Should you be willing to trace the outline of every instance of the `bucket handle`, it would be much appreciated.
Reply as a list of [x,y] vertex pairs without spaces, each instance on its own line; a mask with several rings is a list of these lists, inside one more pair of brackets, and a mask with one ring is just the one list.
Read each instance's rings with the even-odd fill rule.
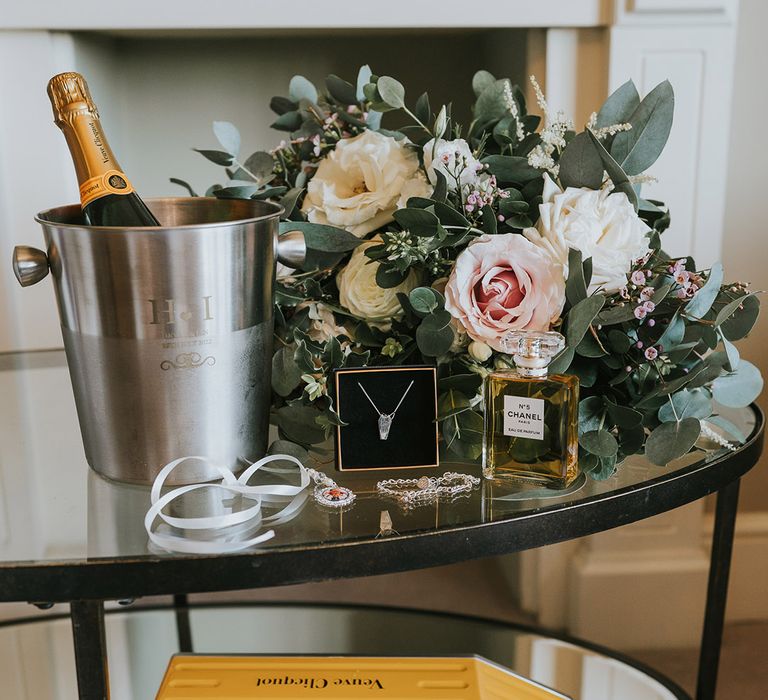
[[31,286],[45,278],[49,271],[49,262],[47,254],[43,251],[30,246],[17,246],[14,248],[12,264],[14,272],[19,284],[23,287]]
[[297,268],[302,266],[305,262],[307,250],[303,232],[297,230],[282,233],[278,236],[277,243],[276,256],[279,262],[291,268]]
[[[46,277],[50,268],[47,254],[43,251],[30,246],[16,246],[14,250],[12,264],[15,275],[19,283],[23,287],[32,286]],[[306,256],[306,248],[303,233],[299,231],[291,231],[279,236],[277,246],[277,258],[281,263],[294,268],[299,267],[304,263]]]

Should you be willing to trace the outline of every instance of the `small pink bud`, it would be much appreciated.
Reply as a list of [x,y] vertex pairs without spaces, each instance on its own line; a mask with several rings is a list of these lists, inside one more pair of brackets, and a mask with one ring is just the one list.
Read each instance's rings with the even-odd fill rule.
[[647,321],[647,325],[650,327],[651,327],[655,326],[656,322],[653,318],[652,318]]

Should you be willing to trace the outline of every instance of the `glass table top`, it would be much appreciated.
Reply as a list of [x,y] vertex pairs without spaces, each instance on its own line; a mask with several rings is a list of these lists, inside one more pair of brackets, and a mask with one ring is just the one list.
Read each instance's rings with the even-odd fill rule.
[[[85,460],[63,350],[0,355],[0,395],[4,395],[0,437],[0,562],[70,562],[122,558],[170,558],[184,556],[157,551],[150,545],[142,522],[150,503],[149,487],[110,482],[89,469]],[[448,470],[480,476],[479,465],[447,461],[435,470],[354,473],[334,471],[332,453],[314,457],[311,466],[326,472],[339,484],[352,489],[358,496],[352,507],[341,512],[322,507],[309,496],[289,521],[275,527],[275,537],[258,546],[262,551],[395,538],[416,534],[508,521],[526,515],[564,507],[642,486],[650,481],[720,459],[728,451],[710,443],[711,450],[696,450],[666,467],[657,467],[638,455],[623,462],[614,476],[604,481],[583,479],[566,492],[529,488],[520,492],[485,481],[467,496],[406,509],[397,501],[377,494],[375,486],[378,479],[421,476],[421,471],[434,477]],[[169,514],[189,517],[229,512],[250,503],[241,497],[223,501],[219,493],[208,490],[189,494],[170,506]],[[757,421],[751,408],[727,411],[727,417],[749,436]],[[295,473],[290,476],[267,475],[266,480],[275,484],[281,477],[296,483]],[[392,527],[382,532],[382,512],[388,512]]]
[[[281,654],[432,655],[479,655],[577,700],[612,698],[624,700],[672,700],[689,697],[676,687],[610,653],[547,636],[537,631],[484,620],[393,609],[335,606],[239,605],[192,607],[189,615],[194,652],[213,654]],[[77,698],[69,619],[51,620],[41,619],[29,625],[0,627],[0,648],[16,649],[0,659],[0,674],[3,678],[3,699],[23,700],[31,687],[37,700],[67,700]],[[172,610],[143,610],[139,608],[108,613],[105,623],[109,649],[111,697],[115,700],[155,697],[171,655],[178,652],[174,614]],[[35,653],[35,664],[23,663],[16,656],[20,649]]]

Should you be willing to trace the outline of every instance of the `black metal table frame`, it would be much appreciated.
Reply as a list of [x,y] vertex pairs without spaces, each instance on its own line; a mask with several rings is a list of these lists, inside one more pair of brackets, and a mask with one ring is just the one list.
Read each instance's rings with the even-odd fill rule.
[[[715,696],[741,476],[755,465],[762,451],[764,418],[762,411],[753,405],[757,423],[745,444],[735,452],[722,455],[708,463],[699,462],[643,483],[641,487],[626,487],[604,496],[590,497],[574,503],[557,504],[506,520],[398,535],[375,540],[369,538],[305,547],[267,548],[247,554],[159,558],[155,556],[42,564],[20,562],[0,577],[0,601],[65,602],[70,604],[80,700],[105,700],[109,695],[103,602],[152,595],[174,595],[180,639],[190,641],[186,597],[187,593],[244,589],[390,573],[506,554],[593,534],[656,515],[716,493],[715,521],[695,700],[714,700]],[[301,555],[301,567],[295,566],[295,556]]]

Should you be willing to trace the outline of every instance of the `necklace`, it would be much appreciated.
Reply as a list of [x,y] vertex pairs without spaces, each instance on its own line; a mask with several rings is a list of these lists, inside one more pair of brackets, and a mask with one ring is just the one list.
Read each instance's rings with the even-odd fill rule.
[[379,481],[377,485],[377,490],[380,494],[398,499],[407,507],[418,506],[442,497],[451,498],[469,492],[480,483],[480,479],[471,475],[453,472],[447,472],[439,477],[431,477],[423,476],[417,479],[390,479]]
[[327,507],[340,509],[352,504],[356,498],[356,494],[350,489],[339,485],[324,473],[318,471],[308,467],[303,468],[316,485],[313,494],[315,500],[320,504]]
[[358,381],[359,386],[375,410],[379,415],[378,424],[380,440],[387,440],[392,423],[396,413],[414,383],[412,379],[394,410],[388,414],[382,413],[378,408],[362,384]]

